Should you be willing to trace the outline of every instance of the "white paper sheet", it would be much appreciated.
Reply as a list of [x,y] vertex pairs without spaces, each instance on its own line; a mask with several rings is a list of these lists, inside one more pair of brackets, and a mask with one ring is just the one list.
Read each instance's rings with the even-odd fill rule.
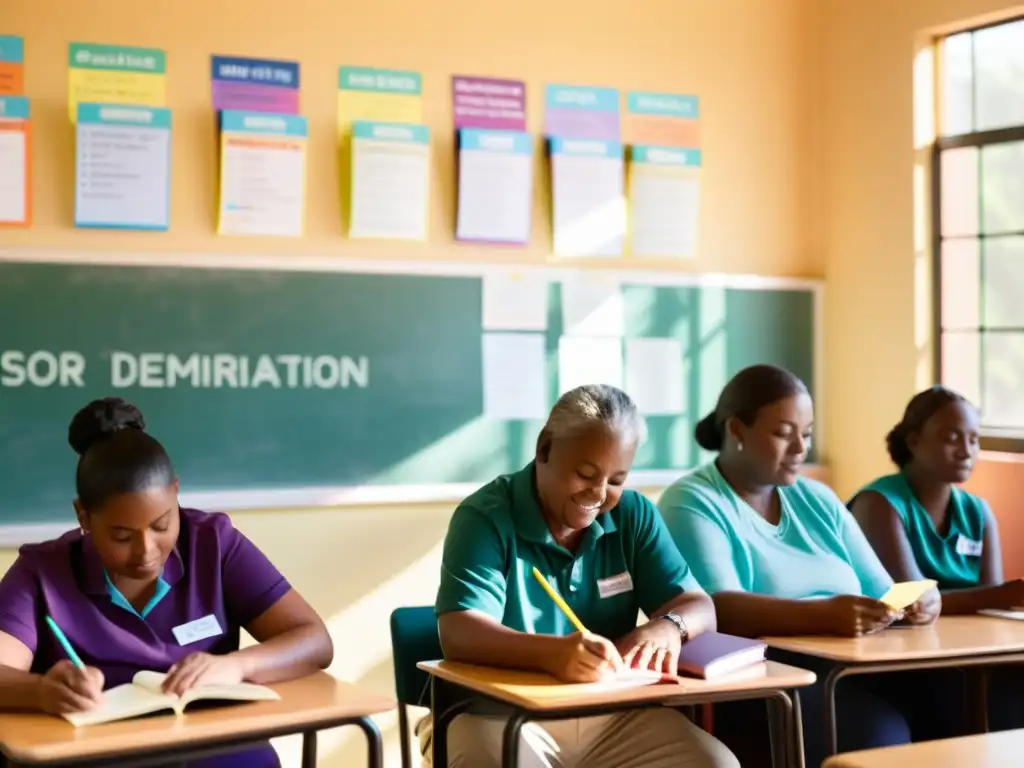
[[26,144],[24,131],[0,131],[0,222],[22,223],[26,218]]
[[426,240],[428,228],[429,146],[361,140],[353,138],[352,200],[349,236],[388,239]]
[[639,256],[671,256],[686,257],[694,255],[696,248],[700,186],[697,178],[659,167],[645,169],[641,166],[634,166],[630,202],[631,254]]
[[579,386],[590,384],[607,384],[621,388],[623,384],[623,357],[621,340],[616,338],[595,338],[563,336],[559,341],[559,395]]
[[532,203],[532,156],[527,154],[511,154],[463,149],[460,153],[457,226],[456,239],[504,243],[525,243],[530,239]]
[[543,419],[547,414],[547,388],[545,338],[541,333],[487,333],[483,335],[484,414],[489,417],[501,419]]
[[221,234],[287,236],[302,237],[304,226],[305,165],[306,153],[305,143],[284,142],[276,143],[267,142],[269,146],[255,147],[246,142],[234,142],[229,138],[223,151],[222,164],[223,186],[219,230]]
[[597,336],[620,337],[624,334],[624,304],[620,286],[617,282],[599,273],[586,272],[563,280],[561,286],[561,298],[563,318],[563,334],[571,336]]
[[486,274],[483,279],[483,305],[482,318],[484,330],[542,331],[547,330],[549,285],[547,277],[541,270],[511,270]]
[[124,125],[85,123],[79,122],[77,126],[75,222],[79,226],[99,226],[133,228],[167,228],[169,223],[170,160],[170,130],[166,128]]
[[620,256],[623,252],[626,227],[626,218],[622,158],[617,158],[556,154],[552,156],[554,228],[554,252],[563,256]]
[[625,390],[632,398],[643,415],[678,415],[685,411],[685,385],[682,344],[678,339],[654,338],[627,339],[625,350]]

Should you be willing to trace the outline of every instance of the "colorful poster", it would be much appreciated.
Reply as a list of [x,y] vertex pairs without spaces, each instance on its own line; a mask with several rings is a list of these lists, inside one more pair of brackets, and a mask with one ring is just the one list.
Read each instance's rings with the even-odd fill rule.
[[523,81],[479,77],[453,76],[452,83],[453,118],[456,128],[480,128],[496,130],[526,131],[526,87]]
[[696,96],[642,92],[630,92],[627,97],[627,109],[624,130],[627,143],[635,145],[700,148],[699,122],[699,101]]
[[339,71],[338,114],[339,134],[343,136],[349,133],[354,122],[358,120],[364,121],[418,124],[422,122],[422,79],[420,74],[415,72],[360,67],[342,66]]
[[462,240],[509,244],[523,244],[528,242],[531,230],[532,176],[533,164],[531,135],[521,131],[499,131],[465,128],[459,131],[459,169],[456,238]]
[[212,103],[215,110],[233,110],[297,114],[299,110],[300,78],[300,66],[298,62],[219,56],[211,56]]
[[546,89],[545,134],[550,137],[576,138],[618,141],[620,137],[620,118],[619,93],[615,89],[583,86],[561,85],[548,85]]
[[350,223],[349,234],[353,237],[410,240],[426,240],[428,233],[429,166],[430,131],[425,125],[356,121],[353,126],[352,143],[352,170]]
[[82,43],[70,43],[69,48],[69,114],[73,123],[77,119],[79,103],[88,103],[112,105],[117,104],[156,107],[163,107],[166,102],[166,58],[163,50]]
[[631,149],[629,181],[629,212],[630,252],[632,256],[666,257],[690,257],[696,254],[699,207],[701,152],[693,148],[636,146]]
[[305,215],[305,180],[307,137],[307,121],[303,116],[226,110],[221,115],[220,195],[218,233],[230,235],[269,235],[299,237],[303,234]]
[[84,103],[79,105],[77,117],[75,225],[79,227],[154,230],[165,230],[169,227],[170,209],[170,176],[171,114],[170,109]]
[[30,106],[27,98],[18,96],[0,96],[0,226],[27,226],[31,220],[31,151]]
[[16,96],[24,93],[24,49],[23,40],[20,36],[0,35],[0,96]]
[[621,256],[623,251],[626,225],[624,185],[623,145],[619,142],[555,137],[551,140],[554,234],[554,252],[561,256]]

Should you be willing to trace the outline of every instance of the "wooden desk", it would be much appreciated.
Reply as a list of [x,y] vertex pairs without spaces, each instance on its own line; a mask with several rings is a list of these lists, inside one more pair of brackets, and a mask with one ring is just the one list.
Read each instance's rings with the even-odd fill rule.
[[845,753],[830,758],[823,764],[823,768],[1018,768],[1021,764],[1020,752],[1024,749],[1024,729],[950,739],[945,739],[915,744]]
[[940,617],[933,625],[922,627],[903,627],[891,628],[877,634],[858,638],[846,638],[819,636],[767,637],[762,639],[773,648],[827,660],[835,664],[823,682],[826,748],[831,755],[836,754],[835,688],[839,680],[848,676],[933,668],[970,667],[1024,662],[1024,622],[981,616]]
[[512,711],[504,732],[503,766],[517,766],[520,728],[528,721],[574,718],[653,706],[683,706],[734,700],[764,698],[779,706],[778,726],[781,732],[774,735],[775,766],[787,764],[801,768],[804,764],[799,699],[790,691],[813,684],[816,678],[812,672],[773,662],[759,664],[717,680],[685,679],[677,684],[662,684],[611,690],[598,684],[564,684],[545,674],[486,667],[442,661],[421,662],[418,667],[432,675],[432,695],[434,766],[447,766],[446,733],[448,725],[454,717],[466,711],[465,691],[506,706]]
[[284,735],[304,734],[302,765],[306,768],[316,767],[316,731],[346,725],[356,725],[364,731],[369,744],[369,766],[382,768],[383,754],[380,732],[369,716],[394,709],[394,701],[320,672],[309,677],[271,686],[282,695],[282,701],[236,704],[194,711],[178,718],[172,715],[135,719],[76,729],[64,720],[46,715],[9,713],[0,715],[0,750],[10,765],[108,766],[115,758],[118,766],[149,766],[183,762],[232,751]]

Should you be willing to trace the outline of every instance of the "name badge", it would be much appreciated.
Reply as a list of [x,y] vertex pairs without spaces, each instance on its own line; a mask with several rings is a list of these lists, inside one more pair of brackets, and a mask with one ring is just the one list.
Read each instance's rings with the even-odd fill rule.
[[214,613],[198,619],[175,627],[171,630],[179,644],[183,646],[223,634],[223,631]]
[[970,539],[960,534],[958,537],[956,545],[956,552],[961,555],[970,556],[981,556],[983,551],[983,542]]
[[624,593],[629,592],[633,590],[633,584],[631,576],[629,572],[624,572],[617,575],[598,580],[597,585],[601,599],[609,598]]

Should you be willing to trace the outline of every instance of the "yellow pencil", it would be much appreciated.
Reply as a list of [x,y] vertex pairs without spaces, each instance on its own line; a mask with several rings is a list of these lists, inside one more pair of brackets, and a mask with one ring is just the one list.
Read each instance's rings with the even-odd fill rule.
[[532,570],[534,576],[540,583],[555,603],[565,614],[578,631],[582,633],[587,633],[586,629],[580,620],[569,606],[564,600],[553,588],[547,580],[539,571],[535,566]]

